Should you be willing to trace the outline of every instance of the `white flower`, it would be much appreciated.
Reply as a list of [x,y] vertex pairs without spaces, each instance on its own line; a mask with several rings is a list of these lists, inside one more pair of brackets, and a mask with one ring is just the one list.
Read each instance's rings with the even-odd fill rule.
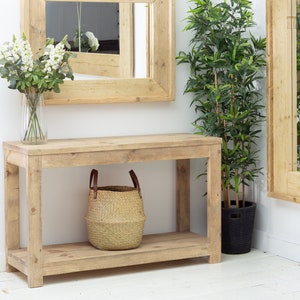
[[22,38],[18,39],[14,36],[11,42],[0,45],[0,77],[6,79],[9,83],[9,88],[16,89],[22,93],[27,93],[33,90],[40,93],[47,91],[59,92],[59,85],[62,84],[65,78],[69,78],[73,80],[74,78],[72,69],[68,61],[70,56],[74,56],[64,48],[67,44],[67,36],[65,36],[61,42],[54,46],[54,39],[49,39],[44,47],[39,50],[36,61],[34,60],[32,51],[29,43],[24,34]]
[[23,39],[16,39],[14,38],[12,43],[5,43],[1,46],[0,53],[0,57],[1,61],[3,59],[9,62],[16,64],[18,64],[22,72],[26,73],[32,71],[33,66],[32,51],[30,45],[28,41]]
[[55,46],[52,44],[51,44],[44,48],[46,49],[44,51],[46,55],[44,60],[41,61],[44,63],[45,63],[44,71],[49,74],[53,72],[51,71],[57,70],[60,68],[64,55],[65,51],[64,46],[64,44],[60,42]]
[[97,50],[99,46],[99,42],[98,40],[92,32],[88,31],[85,34],[88,39],[88,43],[90,47],[93,50],[91,51],[95,51]]

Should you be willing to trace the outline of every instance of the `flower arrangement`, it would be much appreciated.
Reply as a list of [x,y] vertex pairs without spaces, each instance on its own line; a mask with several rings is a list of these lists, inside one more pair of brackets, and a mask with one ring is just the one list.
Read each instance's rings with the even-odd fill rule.
[[45,46],[34,56],[29,42],[24,34],[18,40],[14,35],[11,42],[6,42],[0,46],[0,77],[6,79],[9,83],[8,87],[11,89],[16,89],[21,93],[25,95],[26,102],[28,109],[26,123],[26,129],[22,138],[22,142],[33,143],[43,143],[47,140],[45,131],[38,117],[38,113],[41,95],[46,91],[60,92],[59,84],[63,84],[65,78],[74,79],[72,68],[69,63],[69,58],[74,55],[65,48],[68,48],[67,36],[64,37],[62,41],[55,45],[53,39],[48,39]]
[[65,49],[68,45],[66,35],[61,42],[54,46],[54,39],[48,39],[44,48],[41,48],[37,55],[36,61],[34,60],[32,51],[29,43],[24,34],[19,40],[14,35],[12,42],[6,42],[0,46],[0,74],[1,78],[6,78],[9,83],[9,88],[18,90],[19,92],[27,94],[31,92],[41,93],[48,91],[60,92],[59,85],[63,83],[65,78],[69,78],[73,80],[74,78],[72,69],[68,61],[72,53]]
[[79,30],[76,30],[75,36],[74,39],[74,46],[79,48],[79,52],[86,52],[93,51],[97,51],[97,50],[99,46],[99,41],[91,31],[88,31],[84,33],[81,31],[79,35]]

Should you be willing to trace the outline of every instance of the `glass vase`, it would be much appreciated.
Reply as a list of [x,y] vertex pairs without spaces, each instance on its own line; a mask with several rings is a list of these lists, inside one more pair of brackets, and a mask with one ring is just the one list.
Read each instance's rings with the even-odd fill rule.
[[45,116],[44,102],[44,98],[42,93],[31,92],[23,94],[22,101],[22,113],[21,136],[21,142],[25,144],[43,144],[47,143],[47,130]]

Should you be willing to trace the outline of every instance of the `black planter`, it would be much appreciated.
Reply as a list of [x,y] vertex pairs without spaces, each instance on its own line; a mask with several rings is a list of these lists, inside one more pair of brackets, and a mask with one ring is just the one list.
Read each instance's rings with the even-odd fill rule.
[[[240,208],[232,207],[230,208],[224,208],[224,202],[222,202],[222,252],[226,254],[241,254],[245,253],[250,252],[251,248],[252,239],[252,235],[255,217],[256,205],[254,202],[246,201],[245,206],[246,207],[242,207],[242,203],[240,200]],[[236,201],[231,201],[233,207]]]

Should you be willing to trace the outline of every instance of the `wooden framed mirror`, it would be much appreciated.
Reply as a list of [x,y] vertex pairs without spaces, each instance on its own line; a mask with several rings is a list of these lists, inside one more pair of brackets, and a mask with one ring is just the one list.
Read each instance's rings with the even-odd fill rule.
[[298,0],[267,0],[267,109],[267,130],[268,136],[267,140],[268,152],[268,195],[272,197],[290,201],[300,203],[300,173],[297,168],[297,61],[297,44],[296,7]]
[[[79,1],[73,0],[21,0],[21,30],[25,33],[31,44],[33,51],[37,51],[46,41],[46,2],[99,2],[119,3],[120,11],[120,54],[115,59],[119,74],[114,77],[104,76],[89,79],[75,77],[74,81],[67,80],[61,87],[61,93],[49,92],[45,94],[45,103],[51,105],[81,104],[138,102],[155,101],[169,101],[174,100],[175,80],[175,5],[174,0],[83,0]],[[147,8],[146,41],[146,75],[142,78],[136,78],[132,72],[135,52],[133,40],[134,36],[132,24],[135,20],[132,16],[132,5],[142,4]],[[97,54],[90,61],[82,63],[85,67],[84,74],[88,73],[89,66],[95,68],[106,68],[111,64],[105,55]],[[75,64],[80,66],[82,57],[90,54],[80,54]]]

